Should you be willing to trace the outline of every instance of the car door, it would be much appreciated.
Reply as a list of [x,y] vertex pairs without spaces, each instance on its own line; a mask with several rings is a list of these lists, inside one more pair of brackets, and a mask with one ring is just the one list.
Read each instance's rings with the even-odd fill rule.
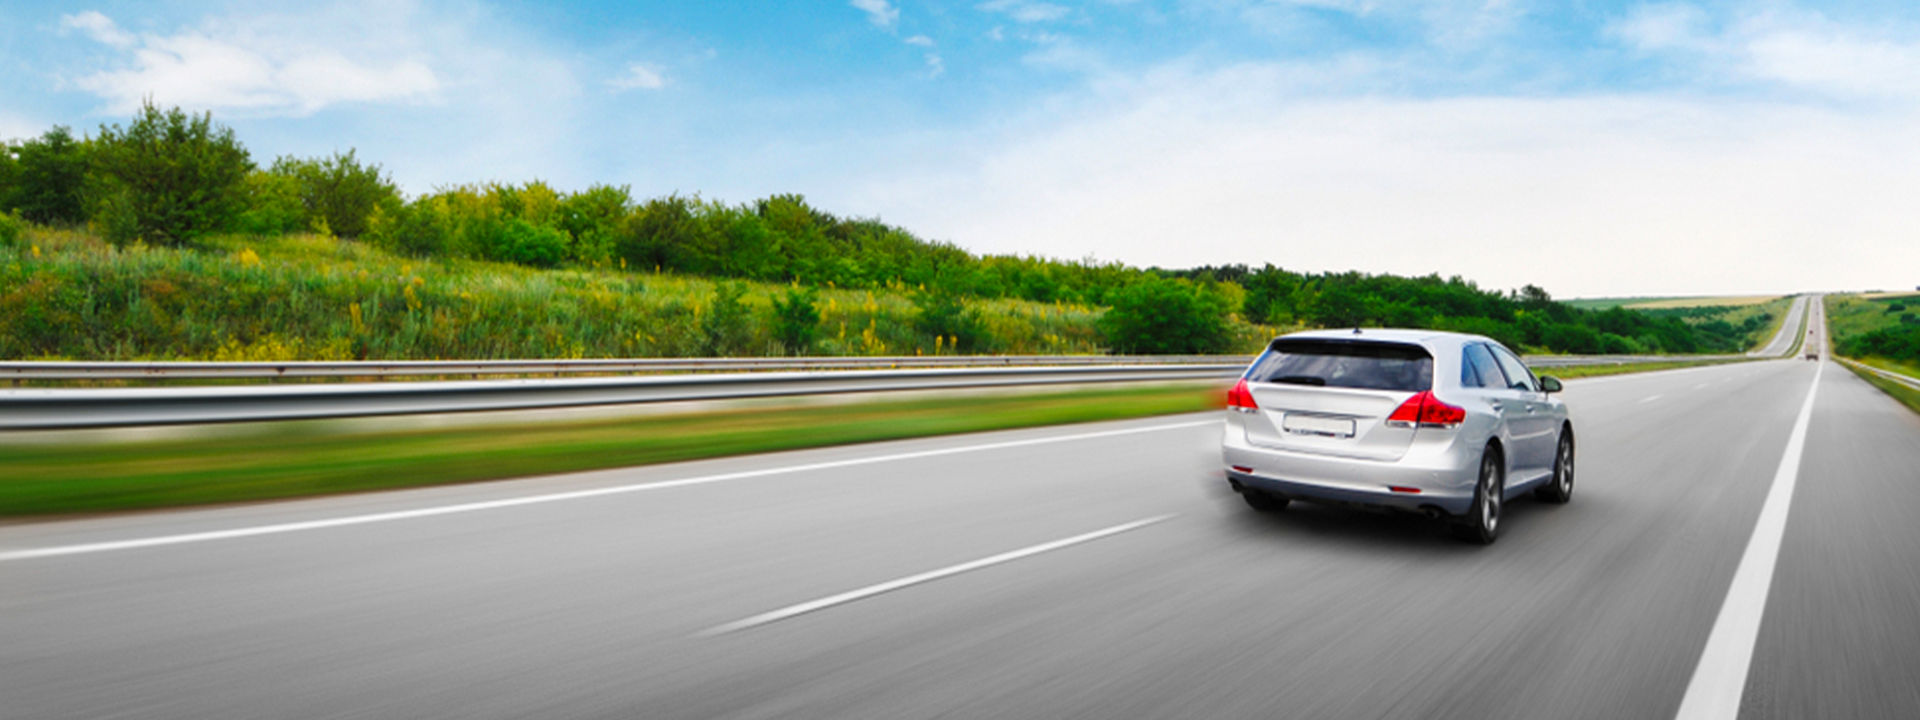
[[1515,476],[1509,481],[1524,481],[1550,471],[1555,448],[1556,436],[1555,418],[1546,395],[1542,392],[1538,381],[1516,355],[1502,346],[1493,344],[1488,346],[1507,378],[1516,410],[1509,422],[1515,445]]
[[1513,474],[1522,464],[1516,437],[1519,428],[1513,423],[1524,421],[1526,407],[1522,396],[1511,388],[1503,370],[1486,344],[1475,342],[1463,346],[1462,386],[1481,398],[1490,409],[1499,416],[1499,426],[1495,431],[1508,453],[1509,473]]

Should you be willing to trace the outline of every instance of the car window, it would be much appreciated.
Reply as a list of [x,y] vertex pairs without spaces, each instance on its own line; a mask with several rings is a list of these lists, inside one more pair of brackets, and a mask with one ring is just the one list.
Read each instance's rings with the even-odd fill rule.
[[1431,389],[1433,359],[1424,347],[1397,343],[1283,339],[1275,341],[1255,362],[1246,375],[1248,381],[1330,387],[1403,391],[1418,391]]
[[1538,391],[1538,383],[1522,362],[1509,351],[1504,348],[1495,346],[1491,348],[1501,368],[1504,372],[1513,388],[1531,391]]
[[[1506,388],[1507,382],[1494,357],[1483,343],[1469,343],[1463,350],[1462,385],[1468,387]],[[1469,382],[1469,375],[1474,379]]]

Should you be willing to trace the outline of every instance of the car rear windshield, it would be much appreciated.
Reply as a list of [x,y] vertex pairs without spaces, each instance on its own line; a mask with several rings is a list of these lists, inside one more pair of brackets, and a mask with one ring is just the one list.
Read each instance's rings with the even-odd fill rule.
[[1276,340],[1254,363],[1246,377],[1249,381],[1312,386],[1401,391],[1423,391],[1431,388],[1433,359],[1426,349],[1416,345],[1363,341],[1315,340]]

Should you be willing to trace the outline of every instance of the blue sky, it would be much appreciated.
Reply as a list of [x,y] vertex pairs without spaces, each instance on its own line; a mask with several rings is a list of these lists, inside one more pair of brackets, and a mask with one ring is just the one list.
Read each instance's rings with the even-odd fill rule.
[[1920,190],[1920,9],[1911,2],[1530,2],[1526,0],[1023,0],[485,4],[395,1],[331,3],[0,3],[0,136],[33,135],[56,123],[88,131],[123,119],[142,97],[203,111],[234,127],[258,160],[357,148],[413,193],[460,181],[544,179],[564,189],[599,182],[628,185],[639,197],[678,192],[731,201],[796,191],[836,214],[875,216],[971,249],[1176,266],[1265,261],[1295,269],[1460,274],[1499,289],[1537,282],[1558,295],[1735,293],[1910,286],[1920,283],[1920,225],[1911,209]]

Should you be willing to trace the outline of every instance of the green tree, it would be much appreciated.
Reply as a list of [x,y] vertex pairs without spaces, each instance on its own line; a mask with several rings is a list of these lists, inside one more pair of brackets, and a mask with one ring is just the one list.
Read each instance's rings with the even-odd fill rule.
[[119,244],[140,238],[161,244],[186,245],[206,234],[228,229],[245,203],[245,176],[253,168],[248,154],[229,128],[212,124],[210,114],[190,115],[177,108],[163,111],[148,102],[125,127],[103,126],[91,153],[93,213],[101,221],[109,240]]
[[575,259],[585,262],[607,261],[613,258],[622,220],[628,215],[632,207],[630,192],[626,186],[594,185],[585,191],[568,194],[560,201],[557,220],[559,228],[573,237]]
[[792,287],[782,296],[773,298],[772,308],[773,314],[771,325],[774,337],[789,355],[805,355],[811,352],[817,339],[822,317],[817,305],[817,292],[811,288],[803,288],[796,285]]
[[359,162],[353,149],[322,159],[299,159],[288,156],[276,159],[271,173],[293,179],[310,225],[314,229],[323,228],[340,237],[356,238],[367,232],[369,219],[376,207],[391,212],[401,204],[398,190],[377,164]]
[[299,183],[294,177],[276,172],[255,170],[248,173],[245,182],[245,208],[236,219],[234,228],[240,232],[258,235],[277,235],[306,229],[310,225],[305,207],[300,195]]
[[1122,354],[1198,354],[1223,352],[1230,347],[1232,338],[1228,321],[1229,308],[1223,298],[1183,279],[1150,278],[1126,286],[1110,296],[1111,308],[1097,322],[1113,351]]
[[12,190],[0,199],[0,212],[10,207],[17,210],[24,219],[41,224],[77,223],[85,219],[83,195],[87,163],[86,144],[74,138],[67,127],[56,126],[39,137],[22,143],[15,148],[15,169],[11,180]]

